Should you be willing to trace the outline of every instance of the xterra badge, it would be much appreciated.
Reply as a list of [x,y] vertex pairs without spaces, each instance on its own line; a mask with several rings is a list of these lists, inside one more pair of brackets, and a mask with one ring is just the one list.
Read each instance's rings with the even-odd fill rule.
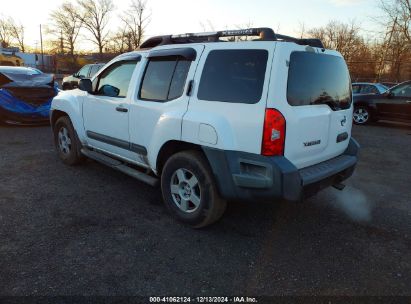
[[321,140],[315,140],[317,141],[305,142],[304,145],[306,147],[308,147],[321,144]]

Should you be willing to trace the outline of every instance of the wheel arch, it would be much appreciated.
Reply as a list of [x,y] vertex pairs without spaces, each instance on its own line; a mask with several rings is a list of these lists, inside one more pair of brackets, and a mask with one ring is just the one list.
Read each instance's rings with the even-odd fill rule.
[[57,119],[65,115],[68,116],[81,142],[84,143],[86,138],[83,125],[82,108],[82,96],[78,92],[74,91],[61,91],[52,101],[50,116],[50,121],[53,126]]
[[56,122],[60,117],[66,116],[70,117],[69,116],[66,112],[59,110],[53,110],[51,111],[50,120],[51,126],[53,129]]
[[203,148],[199,145],[182,141],[174,140],[170,140],[163,144],[159,151],[157,155],[156,164],[156,171],[158,175],[161,175],[162,170],[167,160],[173,155],[179,152],[191,150],[198,151],[202,153],[207,160],[208,162],[208,160],[202,149]]

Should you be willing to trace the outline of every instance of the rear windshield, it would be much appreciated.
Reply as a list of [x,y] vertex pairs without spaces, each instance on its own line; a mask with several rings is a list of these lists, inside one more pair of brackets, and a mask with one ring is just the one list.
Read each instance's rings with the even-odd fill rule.
[[292,52],[290,58],[287,94],[288,103],[293,106],[299,106],[321,104],[327,104],[334,110],[346,109],[350,107],[352,99],[351,94],[351,83],[348,69],[343,58],[335,56],[308,52]]
[[267,50],[215,50],[210,52],[205,63],[199,86],[198,99],[203,100],[224,102],[237,103],[244,103],[251,104],[256,103],[261,99],[262,95],[268,56]]

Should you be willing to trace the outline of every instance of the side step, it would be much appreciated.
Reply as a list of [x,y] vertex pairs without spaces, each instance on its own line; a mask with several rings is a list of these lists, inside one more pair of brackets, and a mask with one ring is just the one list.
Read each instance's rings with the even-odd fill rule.
[[101,153],[90,150],[86,148],[82,148],[81,151],[85,156],[103,164],[124,173],[140,181],[155,187],[159,185],[159,179],[155,177],[149,175],[132,168],[126,165],[122,162],[106,155]]

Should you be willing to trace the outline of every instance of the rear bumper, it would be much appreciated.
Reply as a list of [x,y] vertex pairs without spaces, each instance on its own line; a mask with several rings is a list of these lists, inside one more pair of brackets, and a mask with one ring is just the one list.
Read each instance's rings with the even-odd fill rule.
[[350,177],[353,173],[358,160],[359,144],[351,137],[349,145],[345,152],[341,155],[337,157],[315,165],[299,170],[285,157],[267,157],[255,154],[241,152],[220,150],[207,147],[202,147],[212,168],[219,191],[222,197],[229,200],[235,200],[252,201],[256,199],[267,200],[283,199],[296,202],[301,201],[304,197],[308,197],[313,195],[325,188],[341,182]]

